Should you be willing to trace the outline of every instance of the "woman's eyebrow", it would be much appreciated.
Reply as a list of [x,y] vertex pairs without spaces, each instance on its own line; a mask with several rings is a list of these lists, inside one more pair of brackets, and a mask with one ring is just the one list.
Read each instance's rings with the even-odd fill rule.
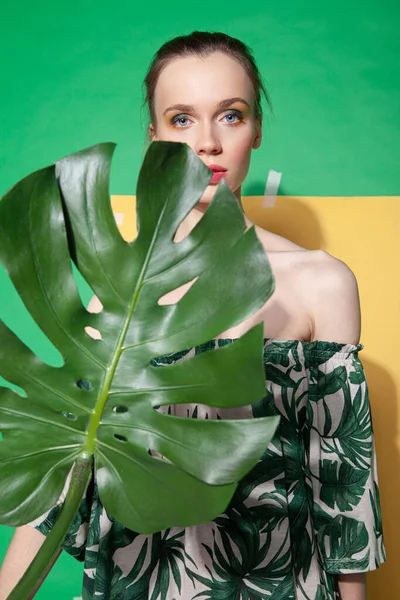
[[164,117],[168,111],[178,110],[182,112],[195,112],[195,110],[193,106],[182,104],[176,104],[171,106],[164,110],[163,115]]
[[225,108],[236,102],[241,102],[248,106],[249,107],[250,106],[248,100],[247,102],[244,98],[238,97],[232,97],[234,98],[229,98],[220,102],[218,105],[218,109]]
[[[249,107],[249,102],[244,99],[240,97],[234,97],[223,100],[217,104],[218,110],[229,107],[232,104],[236,102],[241,102]],[[174,104],[164,110],[163,115],[164,117],[168,111],[178,110],[182,112],[196,112],[194,107],[190,105],[182,104]]]

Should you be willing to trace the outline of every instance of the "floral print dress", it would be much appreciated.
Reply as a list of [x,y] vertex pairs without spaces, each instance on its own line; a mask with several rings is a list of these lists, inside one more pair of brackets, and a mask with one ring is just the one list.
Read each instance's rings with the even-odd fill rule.
[[[172,414],[193,418],[249,418],[279,414],[281,419],[279,428],[260,461],[240,483],[227,511],[211,522],[186,529],[173,528],[150,535],[143,535],[127,529],[110,517],[103,508],[93,478],[62,548],[84,563],[83,600],[194,600],[338,600],[335,574],[357,573],[375,569],[385,560],[368,390],[364,369],[357,354],[364,346],[324,341],[305,342],[294,340],[284,341],[265,339],[264,354],[266,381],[266,396],[254,405],[237,409],[217,409],[201,405],[171,406]],[[211,341],[195,348],[156,359],[153,363],[161,367],[231,343],[231,338]],[[52,528],[66,490],[57,505],[32,524],[46,535]]]

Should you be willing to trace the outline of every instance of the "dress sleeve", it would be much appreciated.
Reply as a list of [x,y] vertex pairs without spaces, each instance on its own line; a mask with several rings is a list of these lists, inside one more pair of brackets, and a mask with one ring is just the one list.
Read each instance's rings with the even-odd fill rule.
[[313,519],[320,559],[326,572],[333,574],[359,573],[375,569],[385,560],[374,442],[370,408],[368,386],[363,366],[358,356],[358,351],[362,346],[347,345],[323,363],[310,368],[309,425],[309,464],[313,493]]
[[[78,511],[67,533],[61,548],[80,561],[84,561],[86,544],[88,536],[93,490],[93,477],[84,495]],[[60,512],[62,505],[64,501],[69,487],[72,470],[72,468],[66,480],[64,488],[56,504],[43,515],[28,524],[38,530],[46,536],[50,533]]]

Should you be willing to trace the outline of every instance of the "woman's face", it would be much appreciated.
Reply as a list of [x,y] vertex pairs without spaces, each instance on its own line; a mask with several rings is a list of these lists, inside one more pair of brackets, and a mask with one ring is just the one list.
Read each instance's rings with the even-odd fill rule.
[[152,140],[186,142],[215,173],[202,199],[203,202],[210,202],[222,176],[239,199],[241,186],[248,172],[251,150],[259,147],[261,140],[261,121],[255,114],[253,87],[248,75],[238,61],[223,53],[217,52],[203,58],[193,56],[174,59],[162,70],[156,85],[154,100],[155,123],[150,126],[149,132]]

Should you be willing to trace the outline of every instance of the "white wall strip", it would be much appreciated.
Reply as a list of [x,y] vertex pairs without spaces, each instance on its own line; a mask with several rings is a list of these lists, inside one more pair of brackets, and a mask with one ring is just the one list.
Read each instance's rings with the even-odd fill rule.
[[282,173],[270,169],[268,176],[265,189],[264,196],[262,203],[262,208],[272,208],[275,204],[276,198],[278,191],[282,175]]

